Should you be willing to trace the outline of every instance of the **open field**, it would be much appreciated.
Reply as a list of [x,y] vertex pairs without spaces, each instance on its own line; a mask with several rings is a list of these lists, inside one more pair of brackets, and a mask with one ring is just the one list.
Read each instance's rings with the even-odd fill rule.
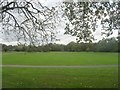
[[56,68],[3,68],[3,87],[16,88],[50,88],[61,88],[59,87],[68,88],[108,88],[106,87],[112,88],[117,87],[118,82],[117,84],[118,77],[117,68],[94,68],[74,68],[76,69],[68,68],[58,68],[60,69]]
[[113,65],[118,63],[118,54],[116,53],[102,53],[86,52],[46,52],[44,53],[3,53],[3,64],[12,64],[13,66],[13,64],[17,65],[15,64],[22,65],[44,65],[42,66],[47,65],[73,65],[71,66],[78,65]]
[[[118,87],[118,66],[117,68],[118,60],[118,54],[116,53],[103,53],[83,52],[56,52],[36,53],[17,53],[13,52],[15,53],[3,53],[3,65],[18,65],[23,66],[21,65],[28,66],[43,66],[43,68],[38,68],[24,67],[20,68],[16,67],[10,67],[4,66],[3,69],[3,87],[6,88],[114,88]],[[82,66],[82,68],[57,68],[59,67],[52,68],[46,67],[48,68],[44,68],[44,66],[69,66]],[[84,66],[88,66],[88,67],[84,67]],[[89,67],[93,66],[92,68]],[[97,68],[95,67],[98,66]],[[107,66],[108,64],[108,68]]]

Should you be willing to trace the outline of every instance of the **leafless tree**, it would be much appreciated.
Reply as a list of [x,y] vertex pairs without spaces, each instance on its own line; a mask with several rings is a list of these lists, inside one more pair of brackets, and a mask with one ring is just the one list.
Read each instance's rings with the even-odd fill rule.
[[[0,0],[0,23],[2,23],[2,28],[0,30],[3,34],[8,36],[11,37],[15,38],[20,42],[24,42],[31,45],[38,44],[42,43],[47,42],[54,39],[55,34],[55,30],[53,30],[57,27],[55,25],[56,21],[55,19],[57,12],[54,7],[49,7],[42,5],[39,1],[33,0]],[[51,38],[50,40],[48,39]]]

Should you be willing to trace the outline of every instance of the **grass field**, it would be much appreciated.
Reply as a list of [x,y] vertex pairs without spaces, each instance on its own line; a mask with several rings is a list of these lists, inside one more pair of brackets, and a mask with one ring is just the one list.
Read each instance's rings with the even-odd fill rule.
[[[113,88],[118,87],[118,67],[92,68],[23,68],[3,67],[3,88]],[[12,52],[14,53],[3,53],[3,65],[29,65],[56,66],[75,66],[86,65],[90,66],[99,65],[117,65],[118,63],[118,54],[116,53],[104,53],[84,52],[59,52],[31,53],[26,53],[20,52],[22,53],[18,53]]]
[[118,62],[118,54],[116,53],[102,53],[86,52],[47,52],[43,53],[3,53],[3,64],[11,64],[28,65],[102,65],[117,64]]

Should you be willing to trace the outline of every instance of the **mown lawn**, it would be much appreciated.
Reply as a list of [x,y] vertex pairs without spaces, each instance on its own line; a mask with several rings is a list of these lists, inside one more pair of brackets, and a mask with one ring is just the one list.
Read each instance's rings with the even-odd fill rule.
[[117,88],[118,86],[118,69],[116,68],[3,68],[3,88],[38,88]]
[[[108,67],[102,68],[104,67],[92,68],[13,68],[3,67],[2,72],[2,82],[3,88],[117,88],[118,86],[118,67]],[[9,64],[14,65],[14,64],[19,65],[46,65],[50,66],[59,65],[59,66],[66,65],[70,66],[81,65],[117,65],[118,63],[118,54],[116,53],[104,53],[84,52],[52,52],[32,53],[26,53],[20,52],[22,53],[11,52],[13,53],[3,53],[2,62],[3,60],[3,65]]]
[[27,65],[105,65],[112,64],[110,65],[117,64],[118,64],[118,54],[116,53],[102,53],[86,52],[44,52],[40,53],[3,53],[3,64],[15,64],[22,65],[20,64]]

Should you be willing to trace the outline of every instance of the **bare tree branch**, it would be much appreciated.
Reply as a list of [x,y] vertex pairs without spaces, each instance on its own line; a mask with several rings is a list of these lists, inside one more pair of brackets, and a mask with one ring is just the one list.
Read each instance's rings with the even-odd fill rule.
[[3,24],[4,33],[11,32],[9,31],[15,32],[16,36],[17,37],[19,42],[21,41],[26,42],[30,44],[37,44],[41,42],[42,41],[49,41],[48,38],[51,38],[50,32],[55,32],[54,27],[55,29],[55,21],[56,13],[55,8],[48,8],[47,6],[43,6],[40,2],[36,2],[32,1],[32,0],[28,2],[27,0],[23,0],[22,2],[19,2],[19,0],[14,1],[2,0],[4,1],[0,1],[0,13],[2,17],[1,23]]

